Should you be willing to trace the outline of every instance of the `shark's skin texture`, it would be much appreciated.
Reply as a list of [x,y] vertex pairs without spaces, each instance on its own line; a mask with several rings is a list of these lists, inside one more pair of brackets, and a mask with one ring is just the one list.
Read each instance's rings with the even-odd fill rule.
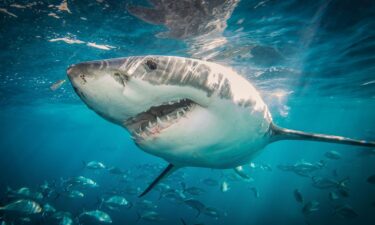
[[170,123],[161,117],[162,125],[146,135],[139,135],[130,129],[136,143],[144,151],[162,158],[174,165],[219,168],[232,168],[248,162],[270,141],[269,131],[272,120],[267,107],[254,87],[244,78],[231,69],[215,63],[180,57],[164,56],[143,56],[90,62],[74,65],[68,69],[68,74],[74,88],[84,102],[98,114],[111,121],[127,128],[125,121],[155,106],[182,99],[189,99],[196,103],[186,114],[175,121]]
[[176,167],[192,166],[197,167],[220,168],[233,168],[247,163],[252,159],[269,143],[285,139],[319,141],[371,147],[375,147],[375,142],[330,135],[308,133],[278,127],[272,123],[272,117],[266,105],[253,85],[243,77],[236,73],[233,69],[212,62],[180,57],[150,55],[97,61],[86,62],[71,66],[67,72],[74,89],[85,103],[93,110],[103,117],[114,123],[121,125],[131,133],[136,144],[146,152],[164,159]]

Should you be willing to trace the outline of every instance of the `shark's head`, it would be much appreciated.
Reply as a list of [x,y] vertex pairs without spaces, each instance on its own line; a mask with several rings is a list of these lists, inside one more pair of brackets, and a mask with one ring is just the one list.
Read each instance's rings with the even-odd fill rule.
[[230,167],[245,160],[244,153],[239,150],[234,156],[232,150],[265,145],[258,141],[260,137],[248,136],[249,131],[263,136],[269,128],[271,118],[266,106],[253,86],[245,79],[235,73],[232,69],[213,63],[180,57],[158,56],[143,56],[87,62],[74,65],[69,68],[67,72],[75,91],[88,106],[100,115],[110,121],[125,127],[132,135],[137,145],[145,151],[163,158],[175,164],[182,165],[217,167]]

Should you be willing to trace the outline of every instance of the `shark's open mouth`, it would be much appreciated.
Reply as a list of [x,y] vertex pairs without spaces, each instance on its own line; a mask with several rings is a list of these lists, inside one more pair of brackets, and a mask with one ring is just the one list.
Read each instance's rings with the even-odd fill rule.
[[132,133],[133,137],[143,139],[150,136],[154,136],[164,129],[178,122],[181,118],[186,117],[187,113],[191,111],[194,107],[197,104],[191,100],[187,99],[183,99],[181,100],[173,101],[157,106],[152,107],[146,111],[139,114],[129,119],[124,122],[124,126]]

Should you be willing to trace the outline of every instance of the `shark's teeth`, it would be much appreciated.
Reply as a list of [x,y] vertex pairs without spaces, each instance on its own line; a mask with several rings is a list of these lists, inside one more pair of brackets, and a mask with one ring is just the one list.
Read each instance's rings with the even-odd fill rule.
[[156,120],[158,124],[163,124],[163,123],[159,117],[157,117]]
[[139,135],[141,134],[136,131],[134,131],[134,134],[137,136],[141,136]]
[[[157,135],[163,130],[178,122],[182,117],[186,118],[188,114],[195,106],[194,102],[188,99],[181,99],[179,100],[172,100],[168,102],[161,105],[163,107],[155,106],[151,107],[150,109],[138,115],[133,118],[131,118],[124,122],[124,126],[132,131],[132,138],[138,140],[143,140],[149,137]],[[176,106],[169,106],[174,105]]]

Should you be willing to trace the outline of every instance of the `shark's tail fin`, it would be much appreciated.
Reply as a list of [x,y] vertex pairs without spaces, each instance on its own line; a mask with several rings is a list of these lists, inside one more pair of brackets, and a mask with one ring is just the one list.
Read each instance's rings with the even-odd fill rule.
[[272,123],[270,128],[272,136],[272,141],[287,140],[301,140],[314,141],[327,142],[341,144],[360,146],[369,147],[375,147],[375,142],[373,141],[361,140],[353,139],[345,137],[340,136],[310,133],[278,127]]

